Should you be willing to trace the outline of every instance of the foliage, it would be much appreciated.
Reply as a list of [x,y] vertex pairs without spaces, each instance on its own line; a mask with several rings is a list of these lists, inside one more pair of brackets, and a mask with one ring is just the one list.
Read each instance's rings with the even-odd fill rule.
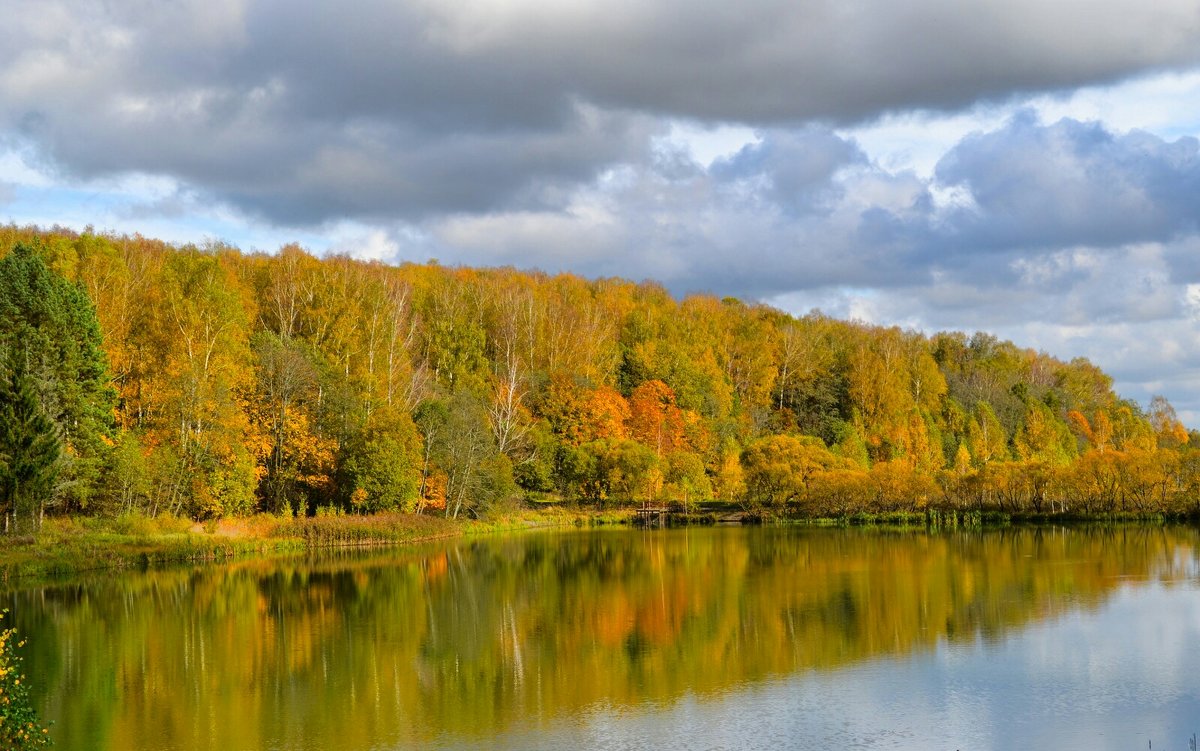
[[5,528],[12,521],[14,530],[34,531],[39,527],[46,500],[52,492],[60,471],[61,445],[56,428],[45,415],[31,380],[19,357],[9,373],[0,372],[0,512],[4,517]]
[[703,460],[698,454],[686,451],[676,451],[666,456],[666,469],[664,475],[663,495],[669,500],[679,502],[688,510],[693,510],[699,503],[713,499],[713,486],[705,471]]
[[180,514],[199,519],[270,513],[437,511],[451,517],[478,516],[504,507],[519,495],[560,497],[605,507],[649,500],[691,504],[711,498],[798,513],[978,508],[1061,513],[1063,508],[1185,510],[1195,479],[1197,448],[1167,400],[1157,397],[1144,409],[1112,392],[1112,379],[1083,359],[1065,362],[983,333],[922,333],[833,320],[816,312],[798,318],[765,306],[695,294],[677,301],[661,285],[497,269],[446,268],[435,263],[388,266],[338,256],[320,259],[293,245],[272,254],[244,254],[224,245],[172,247],[146,238],[10,227],[0,235],[0,349],[9,365],[23,355],[37,404],[53,427],[43,442],[62,444],[52,485],[37,501],[70,510]]
[[458,390],[446,401],[428,401],[418,409],[417,423],[426,437],[425,476],[438,470],[445,475],[445,516],[456,518],[464,511],[476,516],[490,504],[516,494],[516,485],[512,478],[512,464],[506,459],[500,462],[493,435],[488,427],[486,412],[480,400],[467,390]]
[[115,396],[95,308],[83,290],[50,269],[42,257],[46,245],[36,242],[20,243],[0,262],[0,367],[20,368],[36,391],[35,400],[52,424],[64,448],[59,470],[48,489],[69,508],[84,509],[91,503],[107,447],[111,442]]
[[407,413],[381,409],[355,438],[346,444],[341,463],[341,477],[348,507],[355,512],[403,511],[410,512],[416,508],[420,485],[420,439],[415,426]]
[[788,435],[777,435],[760,439],[746,448],[742,455],[748,499],[754,503],[777,506],[796,500],[806,492],[810,481],[816,473],[844,464],[829,451],[818,438],[799,438]]
[[[36,711],[32,705],[27,677],[21,671],[22,660],[17,650],[25,645],[20,641],[15,629],[9,628],[0,631],[0,747],[14,751],[47,748],[51,745],[48,735],[48,729],[39,722]],[[0,613],[0,622],[8,614],[6,610]]]

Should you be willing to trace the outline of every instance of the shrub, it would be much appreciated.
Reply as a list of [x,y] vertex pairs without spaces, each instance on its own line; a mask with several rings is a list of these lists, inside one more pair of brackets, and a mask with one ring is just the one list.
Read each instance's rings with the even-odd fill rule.
[[[41,725],[31,702],[26,677],[21,671],[21,658],[16,650],[25,644],[19,641],[15,629],[0,630],[0,748],[22,751],[29,749],[49,748],[50,744],[47,727]],[[0,615],[1,620],[7,613],[6,609]]]

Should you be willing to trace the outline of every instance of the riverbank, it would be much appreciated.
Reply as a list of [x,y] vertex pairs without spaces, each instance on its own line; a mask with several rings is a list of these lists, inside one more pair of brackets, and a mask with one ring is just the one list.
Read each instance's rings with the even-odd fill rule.
[[1194,522],[1194,518],[1157,513],[1057,514],[1006,513],[999,511],[906,511],[799,517],[761,511],[748,511],[735,504],[708,504],[692,514],[664,510],[661,515],[639,514],[635,507],[602,511],[557,505],[518,509],[480,519],[451,520],[440,516],[398,513],[287,518],[266,515],[201,522],[166,516],[153,518],[135,514],[112,517],[64,517],[47,519],[37,536],[0,537],[0,582],[60,576],[90,570],[140,568],[176,563],[232,560],[246,556],[295,554],[322,548],[403,545],[435,540],[546,527],[592,526],[638,524],[675,526],[715,524],[794,524],[812,526],[857,526],[937,532],[1001,527],[1011,525],[1124,523],[1151,524]]
[[89,570],[134,568],[177,563],[229,560],[247,556],[297,553],[322,548],[411,544],[440,539],[544,527],[630,523],[633,511],[597,512],[554,507],[543,509],[521,509],[480,520],[451,520],[440,516],[392,513],[365,516],[349,515],[302,518],[283,518],[267,515],[202,522],[164,516],[153,518],[136,514],[113,517],[48,517],[36,536],[0,537],[0,583],[20,578],[52,577]]
[[651,513],[635,511],[634,523],[651,525],[679,526],[701,524],[789,524],[826,527],[860,527],[911,528],[932,531],[1004,527],[1011,525],[1130,524],[1196,523],[1200,518],[1194,514],[1143,511],[1097,512],[1087,513],[1075,511],[1007,511],[1000,509],[929,508],[920,510],[862,511],[840,514],[805,514],[792,509],[766,508],[745,508],[738,504],[726,503],[705,503],[689,514],[667,508]]

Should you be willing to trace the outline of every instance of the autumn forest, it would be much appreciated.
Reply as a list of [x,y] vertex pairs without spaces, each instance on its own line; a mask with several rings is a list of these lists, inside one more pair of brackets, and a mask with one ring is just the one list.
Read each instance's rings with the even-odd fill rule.
[[700,295],[677,299],[657,284],[512,270],[447,267],[433,262],[395,267],[338,256],[318,258],[293,245],[269,255],[218,245],[177,247],[145,238],[7,226],[0,228],[0,509],[17,529],[38,525],[45,514],[145,513],[206,519],[259,513],[308,515],[400,511],[473,517],[524,502],[565,501],[596,509],[650,501],[690,508],[717,499],[762,515],[838,516],[896,511],[994,511],[1037,514],[1193,513],[1200,497],[1200,455],[1168,402],[1157,397],[1145,408],[1114,393],[1111,378],[1084,359],[1065,361],[980,333],[923,333],[832,319],[816,312],[798,318],[766,306]]

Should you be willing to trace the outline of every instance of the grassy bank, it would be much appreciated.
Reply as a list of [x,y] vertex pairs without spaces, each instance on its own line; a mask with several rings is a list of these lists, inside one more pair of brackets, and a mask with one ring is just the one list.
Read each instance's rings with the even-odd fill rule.
[[227,560],[245,556],[295,553],[322,548],[410,544],[429,540],[546,527],[627,523],[632,515],[621,511],[602,514],[558,507],[542,509],[519,509],[478,520],[449,520],[440,516],[392,513],[363,516],[355,515],[285,518],[263,515],[198,523],[185,519],[163,516],[153,518],[135,514],[112,517],[74,517],[48,518],[37,536],[0,537],[0,582],[27,577],[49,577],[96,569],[145,567],[173,563]]
[[[323,548],[409,544],[438,539],[525,530],[534,528],[630,524],[635,521],[634,509],[594,510],[548,503],[544,507],[520,508],[478,519],[449,520],[439,516],[396,513],[286,518],[263,515],[199,523],[175,517],[148,517],[135,514],[112,517],[67,517],[47,519],[37,536],[0,537],[0,582],[23,578],[51,577],[95,569],[146,567],[174,563],[229,560],[245,556],[293,554]],[[671,513],[664,517],[669,526],[729,522],[849,527],[879,527],[934,532],[1001,527],[1016,524],[1170,523],[1196,520],[1154,513],[1080,514],[1013,514],[997,511],[900,511],[829,516],[798,516],[763,510],[748,512],[737,504],[707,504],[690,515]]]
[[931,510],[922,511],[861,512],[837,516],[809,516],[769,517],[765,520],[819,526],[855,527],[855,526],[918,529],[931,532],[977,529],[991,529],[1014,525],[1026,525],[1167,524],[1194,524],[1199,520],[1192,514],[1167,514],[1156,512],[1117,512],[1095,513],[1063,512],[1052,513],[1010,512],[995,510]]

